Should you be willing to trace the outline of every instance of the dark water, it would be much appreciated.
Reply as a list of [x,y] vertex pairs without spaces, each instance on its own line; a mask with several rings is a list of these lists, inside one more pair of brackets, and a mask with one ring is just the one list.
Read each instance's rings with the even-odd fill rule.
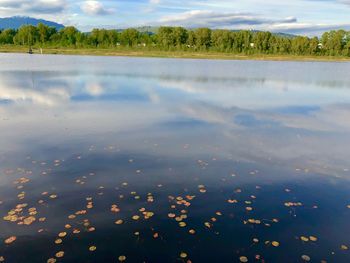
[[[247,258],[249,262],[275,262],[280,263],[309,262],[350,262],[350,196],[350,63],[318,63],[184,60],[93,57],[0,55],[0,262],[45,262],[49,259],[59,262],[119,262],[124,255],[127,262],[239,262]],[[60,250],[64,257],[55,257]],[[17,237],[11,244],[9,237]]]

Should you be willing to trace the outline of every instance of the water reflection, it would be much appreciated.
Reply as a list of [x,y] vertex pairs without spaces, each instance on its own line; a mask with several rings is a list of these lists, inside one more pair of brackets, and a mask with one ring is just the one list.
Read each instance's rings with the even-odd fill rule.
[[[34,262],[45,261],[61,249],[66,250],[64,262],[116,262],[118,256],[126,254],[131,262],[181,262],[180,251],[185,252],[193,262],[239,262],[239,256],[247,256],[252,260],[260,255],[258,262],[298,262],[305,253],[315,261],[348,262],[350,255],[339,246],[350,244],[347,222],[350,216],[346,208],[349,202],[350,110],[350,63],[314,63],[184,60],[50,56],[0,55],[0,168],[3,174],[0,179],[1,216],[5,216],[19,201],[39,208],[37,213],[48,218],[43,227],[39,222],[26,227],[6,222],[0,222],[2,240],[12,235],[19,236],[14,245],[0,246],[0,256],[4,255],[12,262],[22,262],[28,255]],[[176,222],[168,222],[169,205],[178,205],[168,196],[192,196],[196,196],[190,211],[186,223],[197,231],[195,236],[188,235],[188,228],[181,232]],[[54,243],[55,237],[69,223],[82,232],[77,243],[71,229],[61,248]],[[153,220],[142,223],[134,222],[131,217],[142,207],[155,213]],[[71,214],[85,209],[87,198],[93,197],[94,209],[72,221],[66,218]],[[297,237],[317,235],[318,243],[301,243]],[[114,202],[122,208],[117,217],[108,211]],[[31,179],[20,188],[12,182],[22,177]],[[303,207],[284,207],[286,201],[303,203]],[[256,226],[246,222],[253,218],[262,220],[264,226]],[[45,192],[59,195],[56,201],[41,195]],[[127,223],[116,229],[113,222],[121,218]],[[90,234],[82,219],[98,230]],[[236,210],[226,200],[239,200]],[[97,245],[97,252],[92,254],[86,248]],[[277,248],[266,241],[275,241],[283,244]],[[257,235],[261,241],[258,246],[251,242]],[[18,200],[23,190],[25,194],[24,202]],[[150,192],[157,202],[148,202]],[[41,236],[37,233],[39,226],[44,230]],[[253,213],[245,209],[254,205]],[[210,253],[214,245],[218,254]],[[52,244],[43,250],[41,246],[48,243]],[[134,237],[133,232],[140,232],[141,236]],[[218,211],[224,215],[220,220]],[[75,254],[68,248],[75,248]]]
[[[335,169],[340,171],[348,167],[347,157],[350,153],[346,146],[349,139],[350,122],[348,120],[350,95],[348,78],[343,73],[350,64],[340,63],[318,63],[242,62],[212,61],[207,62],[188,60],[178,60],[178,68],[166,60],[150,59],[124,59],[79,58],[81,67],[72,69],[79,61],[72,57],[18,57],[28,62],[17,66],[16,70],[10,70],[2,64],[0,90],[1,112],[4,120],[1,128],[6,139],[2,148],[2,152],[8,151],[18,145],[18,140],[22,140],[21,147],[27,142],[54,138],[59,145],[69,138],[75,142],[75,136],[89,137],[109,133],[132,131],[135,138],[130,138],[130,143],[137,138],[144,137],[145,131],[151,129],[155,137],[178,128],[190,135],[194,133],[193,126],[206,125],[204,129],[215,129],[218,143],[224,144],[222,151],[230,152],[232,146],[239,149],[236,154],[240,156],[248,155],[257,158],[272,158],[276,160],[295,160],[305,166],[311,158],[324,161],[318,166]],[[5,55],[3,59],[8,62],[11,58]],[[197,138],[198,145],[204,140]],[[220,70],[215,67],[219,62]],[[92,66],[86,66],[88,60]],[[27,136],[22,136],[25,129]]]

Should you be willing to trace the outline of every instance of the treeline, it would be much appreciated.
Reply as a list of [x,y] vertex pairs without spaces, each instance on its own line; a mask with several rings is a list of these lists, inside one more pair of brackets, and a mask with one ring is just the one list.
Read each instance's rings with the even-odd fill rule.
[[319,38],[315,37],[311,38],[303,36],[291,36],[275,34],[268,32],[259,32],[243,30],[239,31],[219,30],[212,30],[208,28],[201,28],[190,30],[180,27],[160,27],[156,34],[141,32],[135,29],[131,28],[122,31],[101,29],[95,29],[88,33],[81,32],[74,27],[66,27],[58,31],[54,27],[49,27],[43,24],[36,26],[26,25],[17,30],[9,29],[1,31],[0,36],[0,44],[18,45],[44,47],[105,48],[116,48],[120,47],[135,48],[145,48],[155,50],[207,51],[226,52],[248,54],[273,54],[308,55],[350,56],[350,32],[341,30],[326,32]]

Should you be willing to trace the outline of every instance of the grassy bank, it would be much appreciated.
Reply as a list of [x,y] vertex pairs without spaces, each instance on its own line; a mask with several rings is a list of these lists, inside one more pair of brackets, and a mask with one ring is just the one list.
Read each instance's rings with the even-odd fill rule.
[[[285,61],[337,61],[341,62],[350,61],[350,57],[320,56],[308,56],[286,55],[267,55],[257,54],[247,55],[215,52],[211,51],[206,52],[174,51],[166,51],[148,50],[140,48],[131,50],[129,49],[104,49],[100,48],[96,49],[90,48],[55,48],[51,47],[49,48],[43,48],[42,53],[45,54],[79,55],[108,56],[119,56],[142,57],[174,58],[210,59],[239,60],[262,60]],[[28,53],[28,47],[8,45],[10,46],[0,46],[0,53]],[[40,48],[33,48],[33,54],[41,54]]]

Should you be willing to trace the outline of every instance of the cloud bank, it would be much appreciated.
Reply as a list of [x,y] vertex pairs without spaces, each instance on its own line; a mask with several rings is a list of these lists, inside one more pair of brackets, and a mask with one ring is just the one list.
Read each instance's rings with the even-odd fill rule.
[[1,10],[8,11],[16,11],[20,13],[32,13],[51,14],[55,14],[63,12],[66,8],[67,4],[66,0],[36,0],[32,1],[14,0],[0,0],[0,12]]
[[0,0],[0,17],[5,17],[17,15],[48,19],[68,25],[73,25],[85,32],[97,27],[118,28],[157,25],[174,25],[192,28],[199,27],[209,27],[215,29],[219,28],[236,30],[241,29],[266,30],[307,35],[318,35],[323,31],[342,28],[350,29],[349,15],[350,7],[350,0],[294,0],[290,2],[275,0],[265,0],[262,5],[261,0],[234,1],[230,0],[207,0],[203,1],[193,0],[30,0]]
[[266,18],[255,14],[245,13],[224,13],[216,12],[205,10],[193,10],[176,15],[164,17],[159,20],[158,24],[171,25],[179,25],[189,27],[202,27],[218,28],[235,26],[240,25],[252,26],[259,25],[283,24],[288,23],[294,23],[298,20],[294,17],[288,17],[284,19],[276,19]]

